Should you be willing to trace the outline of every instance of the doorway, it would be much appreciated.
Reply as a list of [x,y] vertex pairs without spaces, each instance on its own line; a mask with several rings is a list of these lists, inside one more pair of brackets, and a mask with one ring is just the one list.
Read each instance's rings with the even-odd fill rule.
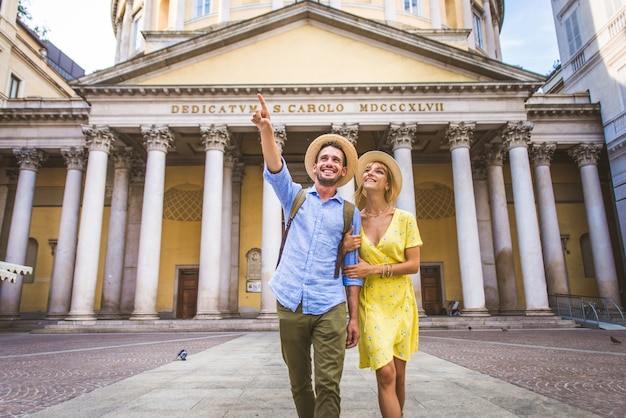
[[198,284],[199,272],[198,268],[186,268],[178,270],[178,280],[177,299],[176,318],[181,319],[190,319],[196,316],[197,308]]
[[422,265],[420,269],[421,275],[422,305],[426,315],[446,315],[442,308],[443,308],[441,277],[441,265],[430,265],[426,266]]

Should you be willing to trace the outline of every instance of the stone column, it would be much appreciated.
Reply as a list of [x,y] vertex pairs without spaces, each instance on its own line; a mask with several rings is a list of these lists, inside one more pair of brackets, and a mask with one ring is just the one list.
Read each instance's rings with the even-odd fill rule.
[[128,213],[129,180],[133,154],[132,148],[124,147],[114,151],[112,155],[114,166],[114,180],[110,212],[107,243],[103,276],[101,306],[98,317],[104,319],[120,318],[120,310],[126,235],[126,225]]
[[[278,259],[278,255],[282,236],[282,208],[279,200],[270,184],[264,180],[263,189],[262,248],[261,273],[261,306],[259,318],[276,318],[276,300],[268,284],[275,272]],[[275,140],[281,152],[287,139],[285,126],[281,125],[275,125],[274,130]]]
[[136,293],[136,287],[138,256],[140,237],[145,177],[145,161],[135,158],[132,163],[129,196],[128,221],[127,222],[122,291],[120,306],[120,312],[125,317],[129,317],[134,310],[134,304]]
[[[18,161],[19,169],[19,175],[7,246],[6,262],[13,264],[24,265],[27,257],[32,210],[37,172],[47,157],[43,151],[33,148],[21,147],[12,150]],[[0,320],[10,320],[19,318],[19,310],[22,291],[23,277],[18,273],[14,283],[3,281],[0,286]]]
[[55,250],[54,262],[49,293],[47,315],[47,319],[62,319],[66,317],[70,308],[74,268],[76,257],[78,226],[81,198],[82,181],[86,163],[86,154],[84,149],[72,147],[68,149],[61,149],[61,153],[65,161],[67,168],[64,195],[57,242]]
[[[417,219],[413,170],[412,149],[417,128],[416,124],[390,124],[389,130],[388,143],[391,145],[395,160],[398,162],[402,175],[403,185],[397,200],[396,206],[413,214],[416,219]],[[410,275],[412,282],[416,299],[418,306],[418,314],[422,317],[426,316],[423,306],[421,287],[421,274],[419,270],[416,274]]]
[[569,151],[569,155],[577,162],[580,172],[588,225],[593,258],[598,289],[600,296],[610,300],[619,306],[621,306],[617,276],[604,204],[597,166],[602,144],[580,144]]
[[127,60],[131,51],[130,50],[132,42],[133,31],[132,29],[133,19],[133,15],[132,11],[133,7],[133,0],[127,0],[125,6],[123,20],[121,23],[122,28],[122,32],[119,55],[119,62]]
[[[341,135],[347,139],[356,147],[358,139],[358,124],[345,124],[339,125],[333,124],[331,133]],[[338,188],[338,192],[341,197],[346,200],[354,203],[355,183],[354,177],[349,182],[342,186]]]
[[519,251],[526,305],[526,315],[552,315],[548,302],[546,283],[539,231],[528,151],[528,144],[530,140],[530,133],[534,126],[532,122],[523,121],[521,122],[508,122],[502,130],[502,137],[509,156],[510,162],[515,213],[517,224]]
[[243,177],[245,174],[245,163],[235,163],[233,170],[233,201],[232,205],[233,209],[232,218],[232,249],[231,254],[229,308],[229,312],[231,312],[231,316],[235,317],[239,317],[239,304],[238,299],[239,295],[240,253],[240,232],[241,222],[240,218],[241,204],[241,188]]
[[430,6],[431,24],[432,29],[441,29],[442,27],[441,21],[440,0],[430,0],[429,2]]
[[463,304],[462,315],[469,316],[489,316],[485,305],[485,296],[483,286],[483,274],[482,270],[477,218],[472,179],[472,172],[470,158],[470,147],[476,123],[463,123],[449,123],[443,139],[451,149],[456,218],[461,279],[463,291]]
[[550,162],[556,148],[556,144],[531,144],[530,155],[534,170],[535,186],[535,193],[537,197],[541,238],[548,290],[548,294],[569,294],[569,290],[566,267],[559,227],[550,168]]
[[233,246],[233,169],[236,163],[238,154],[235,146],[228,146],[224,155],[224,163],[222,193],[222,216],[221,249],[220,272],[219,295],[219,309],[220,313],[223,318],[231,317],[230,306],[231,284],[231,265]]
[[462,0],[462,8],[463,24],[466,29],[470,29],[471,31],[467,38],[468,46],[471,50],[476,48],[475,36],[473,28],[473,13],[472,9],[471,0]]
[[481,261],[483,276],[483,286],[485,294],[485,301],[486,307],[490,313],[498,313],[500,304],[499,299],[497,277],[495,263],[493,241],[489,203],[488,188],[486,178],[486,169],[483,161],[477,161],[473,168],[473,181],[475,197],[478,228],[480,245]]
[[516,272],[515,268],[512,241],[503,171],[503,153],[502,144],[494,143],[486,145],[483,157],[486,165],[492,224],[492,231],[496,272],[498,284],[499,308],[499,313],[503,315],[517,315],[521,314],[518,300]]
[[390,22],[394,22],[397,20],[396,15],[396,2],[393,0],[384,0],[384,13],[385,21]]
[[134,310],[130,318],[132,320],[153,320],[159,318],[156,311],[156,300],[158,292],[159,264],[161,249],[163,214],[164,182],[166,163],[166,155],[175,140],[173,132],[166,126],[152,126],[141,126],[144,144],[147,154],[145,182],[138,254],[136,288]]
[[485,30],[486,44],[488,56],[492,59],[496,57],[495,36],[493,30],[493,24],[491,12],[490,7],[490,1],[488,0],[483,2],[484,11],[483,15],[485,24]]
[[201,239],[197,310],[196,319],[221,319],[219,308],[220,285],[221,245],[222,224],[224,163],[224,150],[230,143],[227,126],[201,126],[202,140],[205,146],[206,154]]
[[115,134],[106,126],[99,127],[83,126],[83,133],[86,138],[86,144],[89,151],[80,222],[70,311],[67,320],[95,320],[94,305],[98,271],[102,228],[108,156],[113,143],[116,139]]

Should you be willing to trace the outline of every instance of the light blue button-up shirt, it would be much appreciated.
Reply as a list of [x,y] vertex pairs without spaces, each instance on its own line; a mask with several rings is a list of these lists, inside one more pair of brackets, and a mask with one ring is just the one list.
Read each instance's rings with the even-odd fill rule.
[[[345,286],[357,285],[362,286],[363,282],[362,278],[334,278],[337,250],[343,236],[343,209],[344,199],[337,194],[324,203],[313,185],[307,191],[306,199],[293,219],[283,251],[280,263],[269,285],[279,303],[294,312],[302,302],[302,313],[307,314],[319,315],[346,301]],[[283,169],[274,175],[265,166],[264,177],[274,189],[281,203],[286,220],[288,219],[292,203],[302,186],[294,182],[283,159]],[[356,250],[345,255],[344,264],[349,265],[358,263]],[[355,231],[360,231],[361,225],[359,211],[355,208],[352,223]]]

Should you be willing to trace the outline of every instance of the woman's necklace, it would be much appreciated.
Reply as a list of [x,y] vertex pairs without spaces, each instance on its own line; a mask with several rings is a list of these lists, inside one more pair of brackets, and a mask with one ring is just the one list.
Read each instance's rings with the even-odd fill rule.
[[391,207],[392,206],[388,205],[383,209],[378,211],[370,211],[366,209],[365,210],[365,214],[369,217],[377,217],[387,212]]

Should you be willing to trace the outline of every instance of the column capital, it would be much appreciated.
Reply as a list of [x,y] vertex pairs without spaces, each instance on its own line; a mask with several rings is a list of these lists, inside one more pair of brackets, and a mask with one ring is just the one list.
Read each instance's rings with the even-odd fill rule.
[[115,133],[107,126],[87,125],[82,125],[82,131],[86,141],[86,147],[90,150],[100,150],[109,153],[113,143],[115,142],[117,138]]
[[155,150],[166,152],[172,148],[175,137],[169,126],[162,126],[152,125],[150,126],[141,126],[141,131],[143,138],[143,143],[147,152]]
[[114,148],[112,153],[112,157],[114,164],[114,169],[130,169],[132,165],[132,161],[134,155],[132,147],[122,147],[120,148]]
[[236,162],[238,163],[234,164],[233,171],[233,182],[236,183],[241,183],[245,174],[245,163],[240,162]]
[[146,162],[140,159],[135,156],[132,161],[131,174],[131,181],[137,183],[144,183],[146,170]]
[[449,123],[444,135],[443,143],[449,145],[450,150],[460,147],[470,148],[476,124],[473,122],[462,122],[458,123]]
[[69,147],[71,148],[65,148],[60,150],[61,154],[63,157],[68,170],[73,169],[77,170],[84,171],[86,164],[86,156],[85,149],[83,148]]
[[20,147],[22,148],[14,148],[13,153],[17,159],[20,170],[25,170],[36,171],[40,168],[42,163],[48,158],[45,152],[34,148]]
[[592,144],[582,143],[584,144],[579,144],[568,151],[568,155],[577,163],[579,168],[588,165],[597,165],[603,145],[599,143],[590,143]]
[[487,167],[492,166],[502,166],[505,154],[504,149],[502,143],[497,142],[495,143],[490,143],[485,145],[482,155],[482,159]]
[[503,128],[501,128],[500,132],[506,152],[515,147],[527,147],[530,140],[531,131],[534,127],[534,123],[530,121],[519,121],[517,122],[507,122]]
[[281,152],[282,153],[285,142],[286,144],[287,138],[286,129],[285,125],[275,125],[274,127],[274,131],[275,141],[279,148]]
[[407,124],[406,123],[396,124],[393,123],[389,125],[389,132],[387,141],[391,146],[393,151],[400,148],[406,148],[411,149],[414,142],[414,138],[417,130],[417,123]]
[[530,158],[533,165],[534,166],[550,165],[550,163],[554,155],[556,148],[556,143],[545,143],[539,144],[535,143],[531,143],[529,150]]
[[224,152],[230,143],[230,138],[227,126],[225,125],[201,125],[200,129],[202,137],[202,142],[205,147],[205,151],[216,150]]
[[478,180],[478,181],[487,179],[487,174],[486,165],[483,159],[477,159],[472,162],[472,176],[473,180]]
[[224,166],[230,168],[234,168],[239,159],[241,154],[238,148],[234,145],[230,145],[226,147],[224,155]]
[[356,146],[358,139],[358,131],[359,127],[358,124],[350,124],[344,123],[340,125],[338,124],[332,124],[331,133],[340,135],[344,137],[354,145]]

